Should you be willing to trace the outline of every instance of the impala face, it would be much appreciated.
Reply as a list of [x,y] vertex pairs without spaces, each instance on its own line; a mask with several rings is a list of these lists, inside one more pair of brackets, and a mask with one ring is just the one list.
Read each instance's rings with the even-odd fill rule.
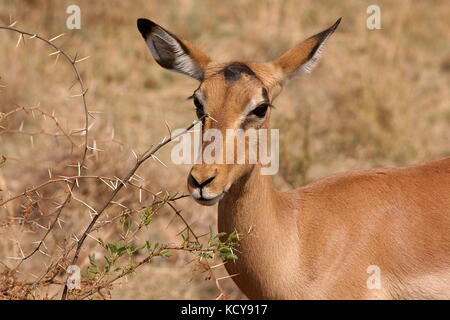
[[[226,142],[233,138],[227,132],[233,131],[242,130],[268,128],[270,115],[272,109],[273,87],[259,79],[249,65],[237,62],[229,63],[216,63],[212,62],[206,70],[204,79],[194,92],[192,97],[198,117],[206,116],[202,122],[202,129],[203,133],[213,130],[219,130],[224,139],[221,152],[222,164],[213,164],[201,163],[193,166],[188,177],[188,188],[195,200],[203,205],[212,205],[218,202],[228,190],[234,181],[249,171],[252,167],[248,160],[248,154],[244,157],[247,164],[237,164],[238,151],[236,144],[233,151],[234,157],[232,164],[228,164],[225,158],[228,146]],[[203,143],[202,149],[206,148],[212,141],[207,141]],[[246,141],[245,150],[249,148],[248,140]],[[255,70],[257,66],[252,66]]]
[[[325,44],[330,36],[338,26],[340,19],[332,26],[326,30],[307,39],[272,62],[261,63],[253,62],[215,62],[189,42],[178,38],[160,26],[147,19],[138,19],[137,24],[139,30],[146,42],[156,62],[166,69],[185,74],[198,80],[200,84],[191,96],[198,117],[202,119],[202,131],[213,129],[219,130],[227,140],[226,129],[241,129],[245,131],[249,129],[270,129],[270,117],[273,107],[272,103],[279,93],[286,81],[304,73],[309,73],[315,65]],[[220,201],[235,181],[250,172],[255,165],[245,161],[246,164],[227,164],[225,160],[222,164],[197,164],[193,166],[188,177],[188,188],[193,198],[199,203],[205,205],[213,205]],[[227,144],[223,143],[222,153],[225,158]],[[202,149],[206,148],[209,143],[203,143]],[[248,153],[243,157],[248,159]],[[235,148],[234,155],[238,156]]]

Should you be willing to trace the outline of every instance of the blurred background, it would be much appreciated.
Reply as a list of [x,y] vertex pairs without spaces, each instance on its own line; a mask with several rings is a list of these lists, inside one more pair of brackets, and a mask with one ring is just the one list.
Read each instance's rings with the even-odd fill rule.
[[[289,190],[330,174],[353,169],[407,165],[450,156],[450,3],[446,1],[391,1],[233,0],[75,1],[1,0],[0,5],[0,25],[6,26],[17,20],[15,27],[49,39],[62,33],[66,34],[54,41],[72,56],[91,57],[77,65],[88,89],[87,100],[89,110],[95,111],[90,121],[89,142],[87,173],[121,177],[131,168],[135,160],[133,153],[141,153],[167,136],[166,122],[172,129],[186,127],[195,117],[192,101],[185,100],[198,85],[195,80],[162,69],[152,58],[136,26],[136,18],[146,17],[160,24],[175,34],[192,42],[216,60],[264,61],[273,59],[306,38],[325,29],[342,16],[342,22],[328,44],[316,69],[310,74],[289,83],[276,101],[271,127],[280,129],[280,172],[273,180],[280,189]],[[60,57],[57,63],[48,46],[29,38],[16,47],[20,35],[0,29],[0,112],[5,114],[19,106],[39,106],[55,116],[66,131],[74,133],[84,126],[84,115],[80,98],[70,96],[80,94],[70,65]],[[63,137],[54,135],[56,125],[49,117],[19,113],[0,120],[0,155],[6,159],[0,168],[0,201],[49,179],[49,168],[54,175],[76,175],[81,151]],[[110,292],[113,299],[213,299],[218,295],[214,281],[207,280],[190,254],[176,252],[172,258],[152,261]],[[47,226],[50,217],[43,213],[55,206],[51,201],[30,204],[30,199],[23,197],[0,207],[0,267],[11,268],[18,263],[10,258],[31,250],[44,231],[34,224],[13,224],[14,217],[25,216]],[[170,145],[157,154],[167,167],[156,161],[149,161],[137,172],[150,190],[188,193],[185,183],[189,167],[170,163]],[[73,234],[79,234],[91,219],[82,203],[72,201],[63,214],[64,230],[53,232],[48,241],[49,252],[61,245]],[[209,225],[216,229],[216,207],[202,207],[188,197],[175,203],[198,234],[208,233]],[[146,235],[156,241],[176,243],[181,226],[168,210],[160,212]],[[101,204],[108,188],[96,180],[83,182],[76,190],[77,196],[96,208]],[[25,279],[39,274],[53,257],[38,255],[21,265],[20,274]],[[77,4],[81,10],[81,30],[66,29],[67,6]],[[377,4],[381,10],[381,29],[369,30],[366,25],[368,5]],[[132,206],[138,197],[137,191],[127,189],[120,193],[117,202]],[[50,185],[41,191],[43,197],[59,197],[66,192],[64,185]],[[229,298],[245,298],[229,279],[223,285]],[[61,287],[45,288],[37,298],[51,298],[60,293]],[[87,255],[99,251],[92,240],[82,254],[83,268],[87,263]],[[101,232],[104,238],[117,236],[115,228]],[[81,144],[84,138],[73,134],[74,141]]]

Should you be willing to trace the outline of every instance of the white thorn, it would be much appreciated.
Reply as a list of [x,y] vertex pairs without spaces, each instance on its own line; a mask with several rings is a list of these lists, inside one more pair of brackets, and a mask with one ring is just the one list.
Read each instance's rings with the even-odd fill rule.
[[16,45],[16,47],[17,49],[23,37],[23,34],[20,34],[18,41]]
[[65,34],[63,33],[61,34],[56,36],[49,40],[49,42],[51,42],[63,36]]
[[89,56],[82,58],[75,61],[75,63],[78,63],[85,60],[90,58],[90,56]]
[[55,55],[58,54],[59,55],[61,51],[59,50],[57,51],[56,51],[52,53],[49,54],[49,56]]

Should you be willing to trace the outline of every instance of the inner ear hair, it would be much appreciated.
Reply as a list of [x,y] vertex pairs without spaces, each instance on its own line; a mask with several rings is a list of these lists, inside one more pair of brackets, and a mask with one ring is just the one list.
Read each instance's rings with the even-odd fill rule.
[[138,29],[145,40],[156,62],[162,67],[170,70],[188,75],[200,81],[203,80],[204,73],[203,71],[206,65],[210,61],[209,57],[196,48],[188,42],[179,38],[154,22],[147,19],[137,19],[137,25]]

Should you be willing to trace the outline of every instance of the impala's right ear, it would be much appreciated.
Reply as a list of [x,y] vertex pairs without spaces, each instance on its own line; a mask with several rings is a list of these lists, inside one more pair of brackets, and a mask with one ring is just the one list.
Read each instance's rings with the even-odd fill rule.
[[207,65],[211,60],[209,57],[186,40],[181,40],[157,24],[147,19],[141,19],[143,18],[137,20],[137,27],[145,40],[150,50],[152,55],[158,64],[167,69],[188,75],[200,81],[202,81],[204,77],[204,71]]

